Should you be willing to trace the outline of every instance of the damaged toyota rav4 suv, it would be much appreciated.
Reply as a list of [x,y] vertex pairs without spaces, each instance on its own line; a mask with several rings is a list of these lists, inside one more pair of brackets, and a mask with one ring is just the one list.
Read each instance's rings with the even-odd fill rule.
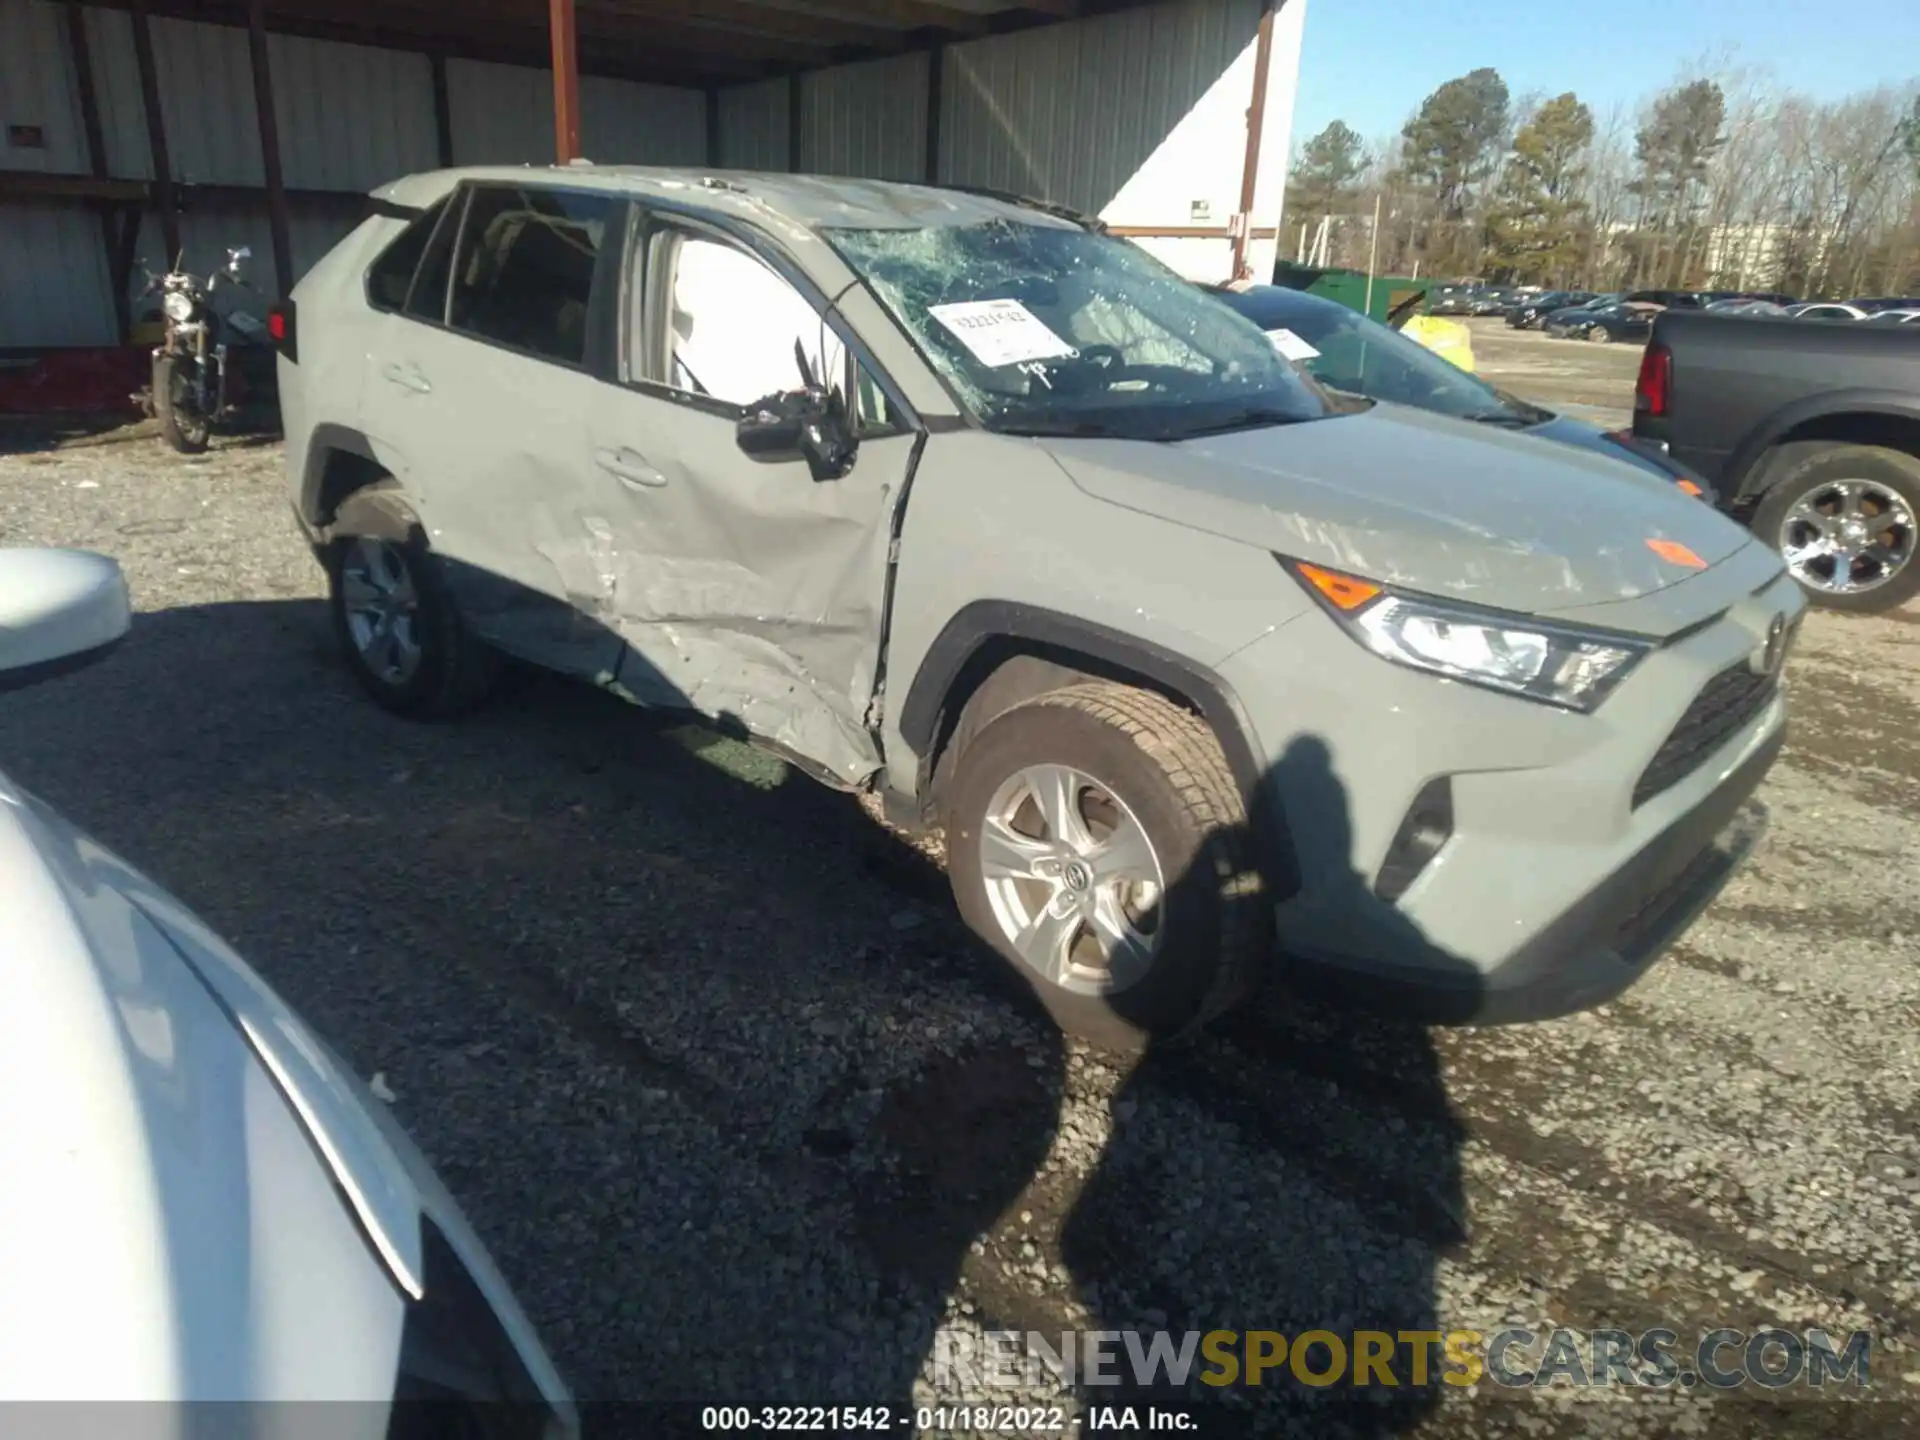
[[506,656],[571,674],[636,702],[715,716],[829,785],[883,795],[897,820],[943,828],[959,912],[1067,1028],[1100,1039],[1177,1034],[1218,1013],[1266,970],[1441,1021],[1519,1021],[1599,1004],[1631,983],[1715,895],[1758,831],[1748,800],[1782,743],[1781,663],[1804,607],[1777,554],[1661,480],[1541,440],[1320,391],[1248,320],[1096,225],[1010,197],[872,181],[574,166],[453,170],[403,179],[377,192],[375,212],[307,275],[276,320],[292,502],[330,581],[332,612],[348,663],[377,701],[407,716],[450,716],[484,700]]

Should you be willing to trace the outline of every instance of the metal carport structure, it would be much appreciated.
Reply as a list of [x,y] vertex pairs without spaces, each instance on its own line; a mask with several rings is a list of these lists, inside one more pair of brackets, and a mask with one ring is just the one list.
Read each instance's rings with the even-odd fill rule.
[[590,160],[840,173],[996,187],[1093,211],[1200,279],[1272,268],[1306,0],[598,0],[0,0],[0,322],[0,348],[119,343],[131,333],[137,262],[179,254],[206,269],[229,243],[253,245],[263,288],[283,290],[364,212],[366,190],[395,175],[455,163]]

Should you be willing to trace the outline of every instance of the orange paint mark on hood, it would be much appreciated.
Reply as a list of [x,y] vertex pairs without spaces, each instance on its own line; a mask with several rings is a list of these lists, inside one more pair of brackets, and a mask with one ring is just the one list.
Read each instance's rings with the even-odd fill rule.
[[1648,548],[1661,558],[1673,564],[1693,569],[1708,569],[1708,562],[1687,546],[1679,542],[1662,538],[1647,538],[1645,542]]

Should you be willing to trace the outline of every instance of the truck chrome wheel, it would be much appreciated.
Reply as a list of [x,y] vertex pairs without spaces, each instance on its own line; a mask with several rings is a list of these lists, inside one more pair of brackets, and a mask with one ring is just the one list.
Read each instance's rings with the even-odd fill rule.
[[353,643],[368,668],[381,679],[393,685],[404,685],[419,668],[422,652],[418,627],[419,600],[406,558],[392,543],[368,537],[353,538],[341,564],[341,589],[347,629]]
[[1808,490],[1789,507],[1780,526],[1779,545],[1791,575],[1808,589],[1836,595],[1855,594],[1879,588],[1898,577],[1913,561],[1916,537],[1914,514],[1903,498],[1886,487],[1864,479],[1838,479]]
[[992,911],[1014,953],[1044,981],[1082,995],[1110,994],[1136,983],[1150,967],[1158,944],[1159,906],[1165,887],[1161,864],[1147,833],[1130,809],[1098,780],[1064,764],[1040,764],[1022,768],[1001,785],[989,804],[979,836],[981,869]]

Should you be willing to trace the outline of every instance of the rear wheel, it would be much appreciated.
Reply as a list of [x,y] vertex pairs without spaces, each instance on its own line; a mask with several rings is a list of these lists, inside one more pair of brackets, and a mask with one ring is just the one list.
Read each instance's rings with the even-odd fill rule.
[[945,807],[950,878],[961,914],[1066,1030],[1102,1044],[1124,1046],[1192,1031],[1239,999],[1267,942],[1271,927],[1253,863],[1244,806],[1218,743],[1202,721],[1161,696],[1115,684],[1089,683],[1045,694],[990,721],[957,759]]
[[1595,325],[1586,332],[1586,338],[1589,342],[1597,344],[1606,344],[1611,343],[1614,337],[1605,326]]
[[337,540],[329,553],[330,607],[337,637],[355,675],[373,698],[392,712],[416,718],[449,718],[475,708],[493,692],[500,678],[501,657],[469,631],[423,546],[366,535]]
[[1835,444],[1820,447],[1770,488],[1753,517],[1754,532],[1778,547],[1789,570],[1813,603],[1827,608],[1875,614],[1896,607],[1920,593],[1920,563],[1916,563],[1916,518],[1920,516],[1920,458],[1878,446]]

